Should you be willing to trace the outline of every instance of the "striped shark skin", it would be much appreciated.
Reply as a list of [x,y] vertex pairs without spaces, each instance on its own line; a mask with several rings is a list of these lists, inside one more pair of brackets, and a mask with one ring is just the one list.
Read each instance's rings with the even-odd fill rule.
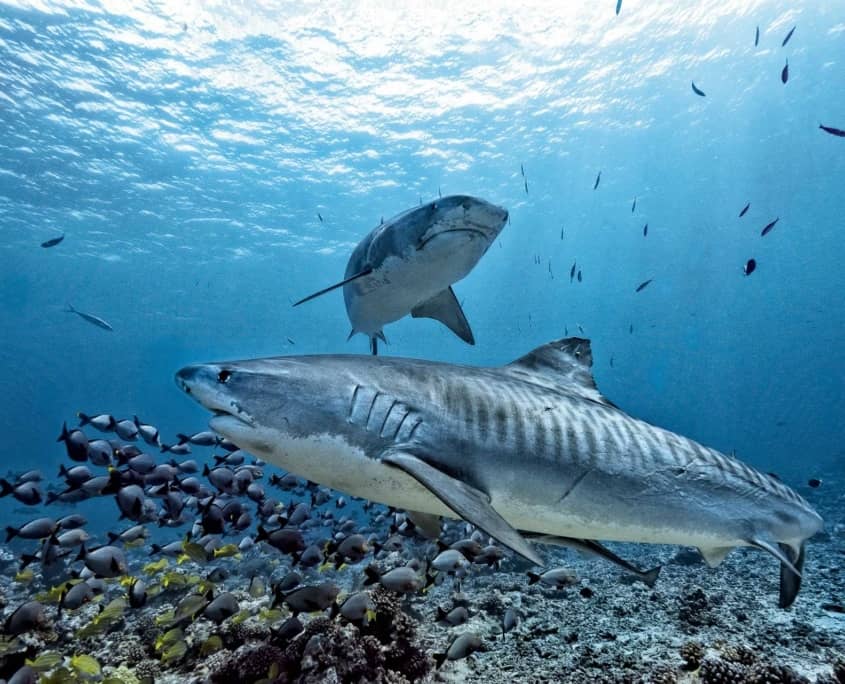
[[[354,495],[408,510],[419,517],[444,516],[463,518],[536,565],[544,564],[531,540],[591,550],[636,572],[601,546],[599,540],[697,546],[708,563],[715,566],[736,546],[753,546],[768,552],[780,561],[780,606],[791,606],[799,590],[806,540],[822,528],[822,519],[801,496],[776,479],[690,439],[629,416],[599,393],[593,378],[590,342],[579,337],[551,342],[502,367],[473,367],[410,359],[349,355],[297,356],[192,365],[176,373],[177,385],[214,414],[209,427],[244,449],[305,478]],[[657,569],[641,576],[653,584]]]
[[370,337],[371,353],[376,356],[379,339],[385,341],[383,327],[408,315],[437,319],[468,344],[476,343],[471,328],[451,286],[468,275],[498,236],[508,220],[508,211],[479,198],[465,195],[456,195],[441,198],[406,211],[382,223],[365,236],[352,252],[342,281],[312,294],[296,302],[294,307],[342,286],[347,313],[352,326],[349,338],[359,333]]

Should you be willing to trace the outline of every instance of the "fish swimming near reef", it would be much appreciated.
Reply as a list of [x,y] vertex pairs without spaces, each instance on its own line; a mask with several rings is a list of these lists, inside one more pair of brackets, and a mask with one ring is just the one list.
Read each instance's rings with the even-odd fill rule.
[[600,393],[591,374],[592,356],[589,339],[567,338],[548,343],[501,367],[473,367],[420,360],[352,355],[293,356],[186,366],[175,375],[177,385],[214,414],[209,427],[247,451],[316,483],[414,512],[415,517],[461,517],[533,563],[544,566],[542,558],[523,532],[539,535],[542,542],[598,548],[596,539],[697,546],[709,564],[716,565],[736,546],[751,546],[767,551],[781,563],[780,606],[791,606],[800,587],[806,540],[822,528],[822,520],[804,499],[786,485],[736,460],[681,436],[629,416]]
[[441,322],[467,343],[474,344],[474,336],[451,286],[469,274],[502,230],[508,219],[508,210],[474,197],[458,195],[443,198],[409,210],[376,227],[353,250],[342,281],[296,302],[296,306],[342,286],[348,316],[352,325],[350,336],[361,332],[370,338],[372,354],[376,355],[378,338],[384,340],[383,326],[407,316],[432,318]]
[[113,331],[113,327],[105,320],[95,315],[77,310],[72,305],[68,304],[68,308],[64,311],[68,313],[74,313],[84,320],[96,326],[108,331]]

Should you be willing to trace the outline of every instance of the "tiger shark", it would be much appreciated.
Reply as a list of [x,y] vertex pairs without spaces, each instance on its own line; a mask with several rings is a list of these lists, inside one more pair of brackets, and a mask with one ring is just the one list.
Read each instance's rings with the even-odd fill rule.
[[467,343],[474,344],[473,333],[451,286],[469,274],[501,231],[508,219],[508,211],[476,197],[457,195],[442,198],[403,212],[373,229],[354,249],[348,262],[343,280],[296,302],[296,306],[341,287],[352,328],[349,337],[361,332],[369,337],[372,355],[377,354],[378,339],[385,340],[382,327],[407,315],[430,318],[440,321]]
[[[603,552],[599,540],[696,546],[710,566],[717,565],[734,547],[751,546],[766,551],[780,562],[780,607],[791,606],[799,590],[807,539],[822,528],[822,519],[803,498],[780,481],[712,448],[630,416],[601,395],[593,379],[590,341],[568,337],[545,345],[502,367],[474,367],[421,360],[353,355],[292,356],[186,366],[176,374],[177,385],[212,413],[209,427],[244,449],[305,478],[357,496],[405,509],[426,521],[437,515],[465,519],[534,564],[545,565],[531,540]],[[655,571],[644,579],[653,583]]]

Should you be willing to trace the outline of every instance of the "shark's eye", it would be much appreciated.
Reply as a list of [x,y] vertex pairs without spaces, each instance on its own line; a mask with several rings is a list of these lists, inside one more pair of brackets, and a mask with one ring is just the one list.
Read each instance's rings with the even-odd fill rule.
[[223,369],[218,373],[218,377],[217,379],[218,383],[224,384],[228,381],[232,374],[230,370]]

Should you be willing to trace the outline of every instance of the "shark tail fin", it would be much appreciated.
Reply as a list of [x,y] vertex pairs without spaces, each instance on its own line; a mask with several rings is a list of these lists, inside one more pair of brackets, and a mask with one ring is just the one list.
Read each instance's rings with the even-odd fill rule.
[[800,589],[803,569],[805,558],[805,550],[806,544],[802,543],[800,547],[797,551],[791,546],[784,544],[779,544],[780,548],[788,558],[792,567],[782,561],[780,571],[779,604],[779,608],[787,608],[792,605]]
[[430,299],[423,302],[412,309],[411,313],[414,318],[426,317],[437,320],[445,325],[464,341],[471,345],[475,344],[473,333],[451,286]]
[[316,292],[300,300],[293,304],[294,307],[341,287],[357,279],[368,275],[372,273],[373,269],[369,267],[337,283]]

